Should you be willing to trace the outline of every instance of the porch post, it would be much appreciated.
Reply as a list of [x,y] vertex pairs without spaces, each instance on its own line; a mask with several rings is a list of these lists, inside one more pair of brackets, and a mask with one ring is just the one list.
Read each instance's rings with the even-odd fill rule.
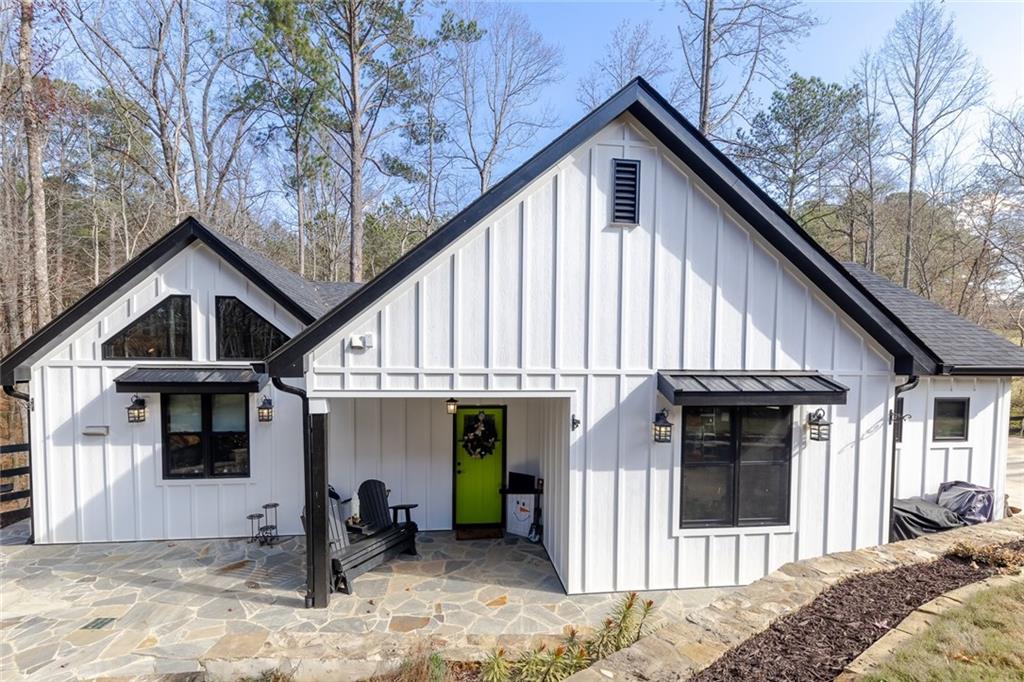
[[328,551],[327,505],[327,415],[322,413],[308,414],[308,439],[306,472],[307,546],[307,586],[306,607],[327,608],[330,600],[330,569]]

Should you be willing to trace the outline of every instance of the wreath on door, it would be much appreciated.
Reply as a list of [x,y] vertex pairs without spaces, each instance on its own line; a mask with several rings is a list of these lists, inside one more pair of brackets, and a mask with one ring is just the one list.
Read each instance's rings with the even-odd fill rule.
[[462,446],[471,458],[480,459],[492,454],[498,441],[498,433],[493,416],[480,412],[474,415],[466,415],[464,422]]

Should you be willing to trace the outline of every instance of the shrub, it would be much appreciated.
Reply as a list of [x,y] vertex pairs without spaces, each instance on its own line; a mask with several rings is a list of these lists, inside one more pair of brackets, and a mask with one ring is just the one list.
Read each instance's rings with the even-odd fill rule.
[[996,545],[979,546],[964,542],[958,542],[949,550],[948,555],[971,563],[975,565],[1006,569],[1017,569],[1024,566],[1024,550],[1013,547]]
[[384,673],[376,674],[371,678],[371,682],[449,682],[453,679],[444,660],[437,652],[431,652],[424,648],[407,657],[395,668]]
[[601,626],[590,638],[582,639],[577,631],[571,629],[558,647],[550,648],[542,645],[513,658],[502,648],[492,651],[482,665],[480,670],[482,682],[556,682],[590,666],[594,662],[634,643],[644,634],[648,619],[654,608],[654,602],[650,600],[640,600],[636,593],[629,593],[618,602]]

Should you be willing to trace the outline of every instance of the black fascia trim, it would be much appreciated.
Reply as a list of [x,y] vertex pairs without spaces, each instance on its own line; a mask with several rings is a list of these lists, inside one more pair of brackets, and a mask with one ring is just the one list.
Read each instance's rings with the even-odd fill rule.
[[5,385],[19,381],[27,381],[28,377],[18,376],[21,366],[59,337],[77,328],[76,324],[95,308],[109,298],[118,295],[129,288],[140,275],[149,274],[197,238],[186,219],[101,283],[24,341],[3,359],[0,374],[0,383]]
[[[629,112],[698,175],[707,185],[748,222],[776,249],[791,262],[892,354],[902,369],[915,368],[917,373],[933,374],[939,360],[906,329],[897,322],[869,292],[845,271],[839,263],[797,225],[774,201],[719,150],[712,145],[655,91],[648,87],[639,89],[637,101],[629,107]],[[872,314],[872,308],[881,314]],[[730,175],[736,182],[729,182]]]
[[1024,366],[946,366],[946,373],[950,375],[967,376],[1024,376]]
[[[355,317],[554,164],[624,113],[630,112],[790,260],[895,357],[897,371],[917,368],[919,374],[934,374],[937,358],[916,342],[874,298],[782,211],[780,207],[693,127],[643,79],[637,77],[469,205],[430,236],[347,299],[340,303],[265,359],[269,374],[281,377],[302,377],[303,355]],[[782,234],[786,227],[793,235]]]
[[637,97],[640,82],[634,80],[479,197],[427,238],[381,273],[265,359],[268,372],[275,377],[299,377],[303,375],[302,358],[306,352],[320,343],[375,302],[412,273],[460,237],[549,168],[621,115]]
[[310,324],[315,318],[286,295],[194,218],[189,216],[94,288],[10,352],[0,363],[0,384],[6,385],[30,380],[22,366],[60,337],[75,330],[86,315],[109,298],[122,294],[130,288],[139,276],[151,273],[194,241],[198,239],[259,287],[304,324]]
[[149,393],[172,394],[194,394],[255,393],[260,391],[260,381],[240,382],[119,382],[115,380],[116,393]]

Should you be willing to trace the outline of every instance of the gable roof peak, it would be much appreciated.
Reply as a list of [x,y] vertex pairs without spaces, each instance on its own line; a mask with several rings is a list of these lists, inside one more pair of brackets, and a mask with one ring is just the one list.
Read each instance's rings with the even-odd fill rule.
[[910,336],[900,322],[887,314],[823,247],[816,243],[793,219],[645,80],[637,76],[497,183],[363,287],[266,358],[267,370],[276,377],[302,377],[304,355],[430,260],[434,256],[515,195],[553,165],[625,113],[629,113],[779,251],[843,309],[895,358],[898,373],[931,373],[936,367],[936,358]]

